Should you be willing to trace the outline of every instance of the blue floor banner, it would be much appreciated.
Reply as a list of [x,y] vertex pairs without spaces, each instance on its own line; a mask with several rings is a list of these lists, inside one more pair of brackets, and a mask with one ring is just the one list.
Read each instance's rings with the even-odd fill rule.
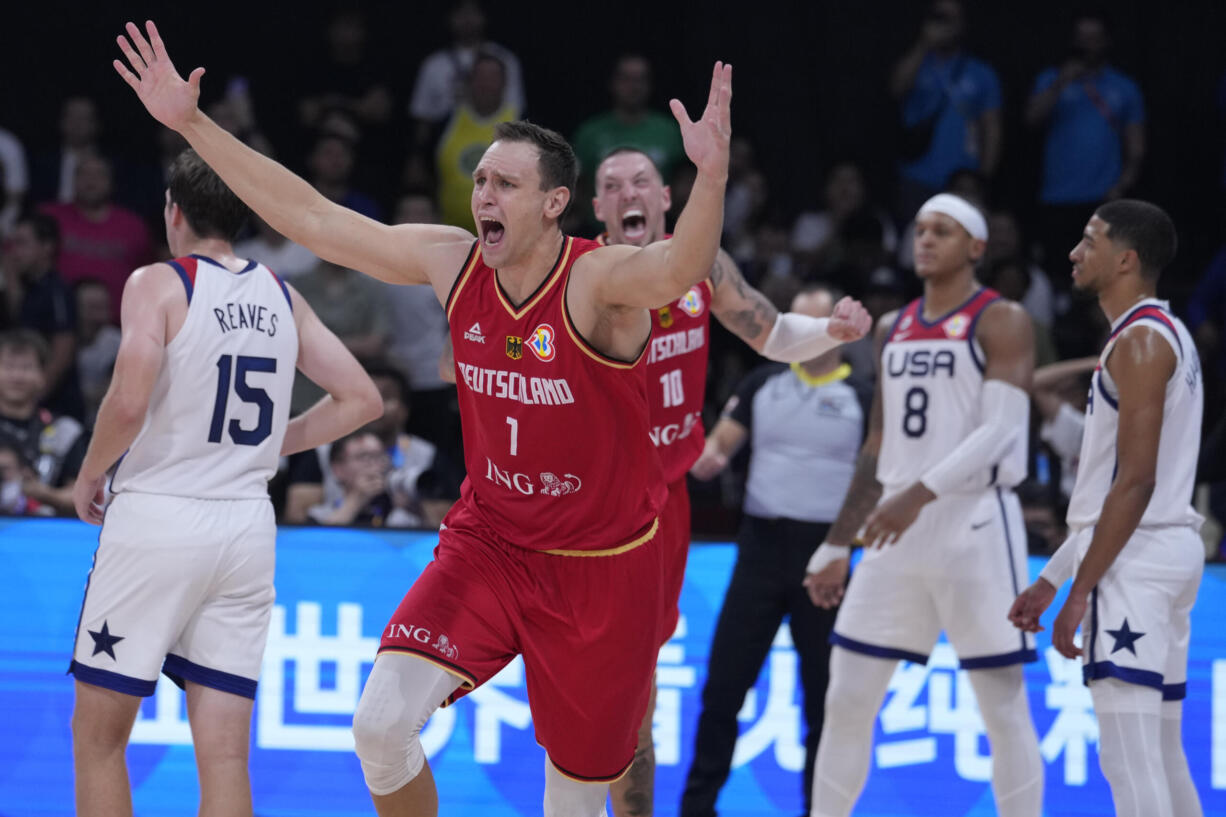
[[[434,533],[285,527],[278,539],[277,594],[252,726],[251,767],[255,812],[262,817],[344,817],[374,814],[352,746],[350,722],[386,621],[431,556],[437,537]],[[65,674],[98,530],[70,520],[0,520],[0,817],[70,816],[73,812],[70,720],[74,680]],[[859,817],[993,815],[987,738],[967,679],[948,644],[941,642],[927,665],[900,664],[877,722],[870,777],[855,813]],[[541,814],[544,754],[534,738],[521,661],[515,660],[485,686],[435,714],[420,735],[440,792],[441,814],[503,817]],[[690,758],[711,637],[735,558],[731,543],[692,546],[676,635],[660,651],[655,732],[657,765],[656,814],[675,815]],[[783,626],[743,707],[732,773],[718,803],[721,816],[800,815],[804,736],[799,675],[788,629]],[[1058,656],[1044,631],[1039,638],[1040,661],[1026,668],[1030,705],[1046,767],[1045,815],[1111,815],[1110,795],[1097,763],[1097,726],[1078,663]],[[1194,613],[1183,740],[1206,814],[1226,816],[1226,566],[1209,565]],[[127,756],[137,817],[173,817],[196,814],[198,789],[183,694],[164,677],[141,708]],[[1062,595],[1043,621],[1049,627]],[[1031,559],[1032,576],[1043,562]]]

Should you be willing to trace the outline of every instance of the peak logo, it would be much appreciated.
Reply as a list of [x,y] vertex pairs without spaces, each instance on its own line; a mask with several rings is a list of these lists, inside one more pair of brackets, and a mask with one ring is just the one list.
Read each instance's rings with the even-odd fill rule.
[[474,323],[464,334],[464,339],[470,341],[484,344],[486,339],[481,330],[479,323]]

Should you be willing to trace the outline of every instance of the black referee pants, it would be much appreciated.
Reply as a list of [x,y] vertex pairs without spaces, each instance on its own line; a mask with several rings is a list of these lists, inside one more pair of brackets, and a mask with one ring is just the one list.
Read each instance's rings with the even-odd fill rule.
[[805,738],[804,797],[806,815],[809,811],[814,764],[822,727],[830,648],[828,640],[837,611],[814,607],[802,585],[808,560],[824,538],[830,524],[802,522],[788,519],[767,519],[745,515],[737,538],[738,556],[713,638],[693,756],[683,792],[680,810],[681,817],[714,817],[716,799],[729,774],[738,732],[737,714],[757,678],[779,627],[786,616],[799,659],[807,733]]

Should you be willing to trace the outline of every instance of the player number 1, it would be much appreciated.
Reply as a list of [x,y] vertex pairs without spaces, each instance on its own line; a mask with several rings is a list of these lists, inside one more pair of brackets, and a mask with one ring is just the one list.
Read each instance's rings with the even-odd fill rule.
[[662,375],[660,379],[663,389],[663,405],[665,409],[681,405],[685,402],[681,369],[676,369]]
[[506,418],[507,424],[511,426],[510,439],[510,454],[513,456],[517,455],[518,421],[514,418],[509,416]]

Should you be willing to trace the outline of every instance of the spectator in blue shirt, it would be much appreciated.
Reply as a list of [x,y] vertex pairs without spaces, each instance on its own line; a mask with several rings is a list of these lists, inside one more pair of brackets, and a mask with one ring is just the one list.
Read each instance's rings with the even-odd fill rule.
[[905,223],[926,199],[942,190],[955,170],[976,169],[990,180],[997,167],[1001,149],[1001,90],[996,72],[988,65],[963,51],[964,11],[961,0],[935,0],[930,6],[915,44],[896,65],[891,80],[891,92],[901,105],[901,125],[898,207]]
[[1075,19],[1071,55],[1061,67],[1049,67],[1038,75],[1025,115],[1028,126],[1046,129],[1040,192],[1042,241],[1046,264],[1057,286],[1067,291],[1070,283],[1066,260],[1072,238],[1079,235],[1090,212],[1102,201],[1127,195],[1138,179],[1145,150],[1144,103],[1137,83],[1107,63],[1110,40],[1107,20],[1097,12],[1084,12]]

